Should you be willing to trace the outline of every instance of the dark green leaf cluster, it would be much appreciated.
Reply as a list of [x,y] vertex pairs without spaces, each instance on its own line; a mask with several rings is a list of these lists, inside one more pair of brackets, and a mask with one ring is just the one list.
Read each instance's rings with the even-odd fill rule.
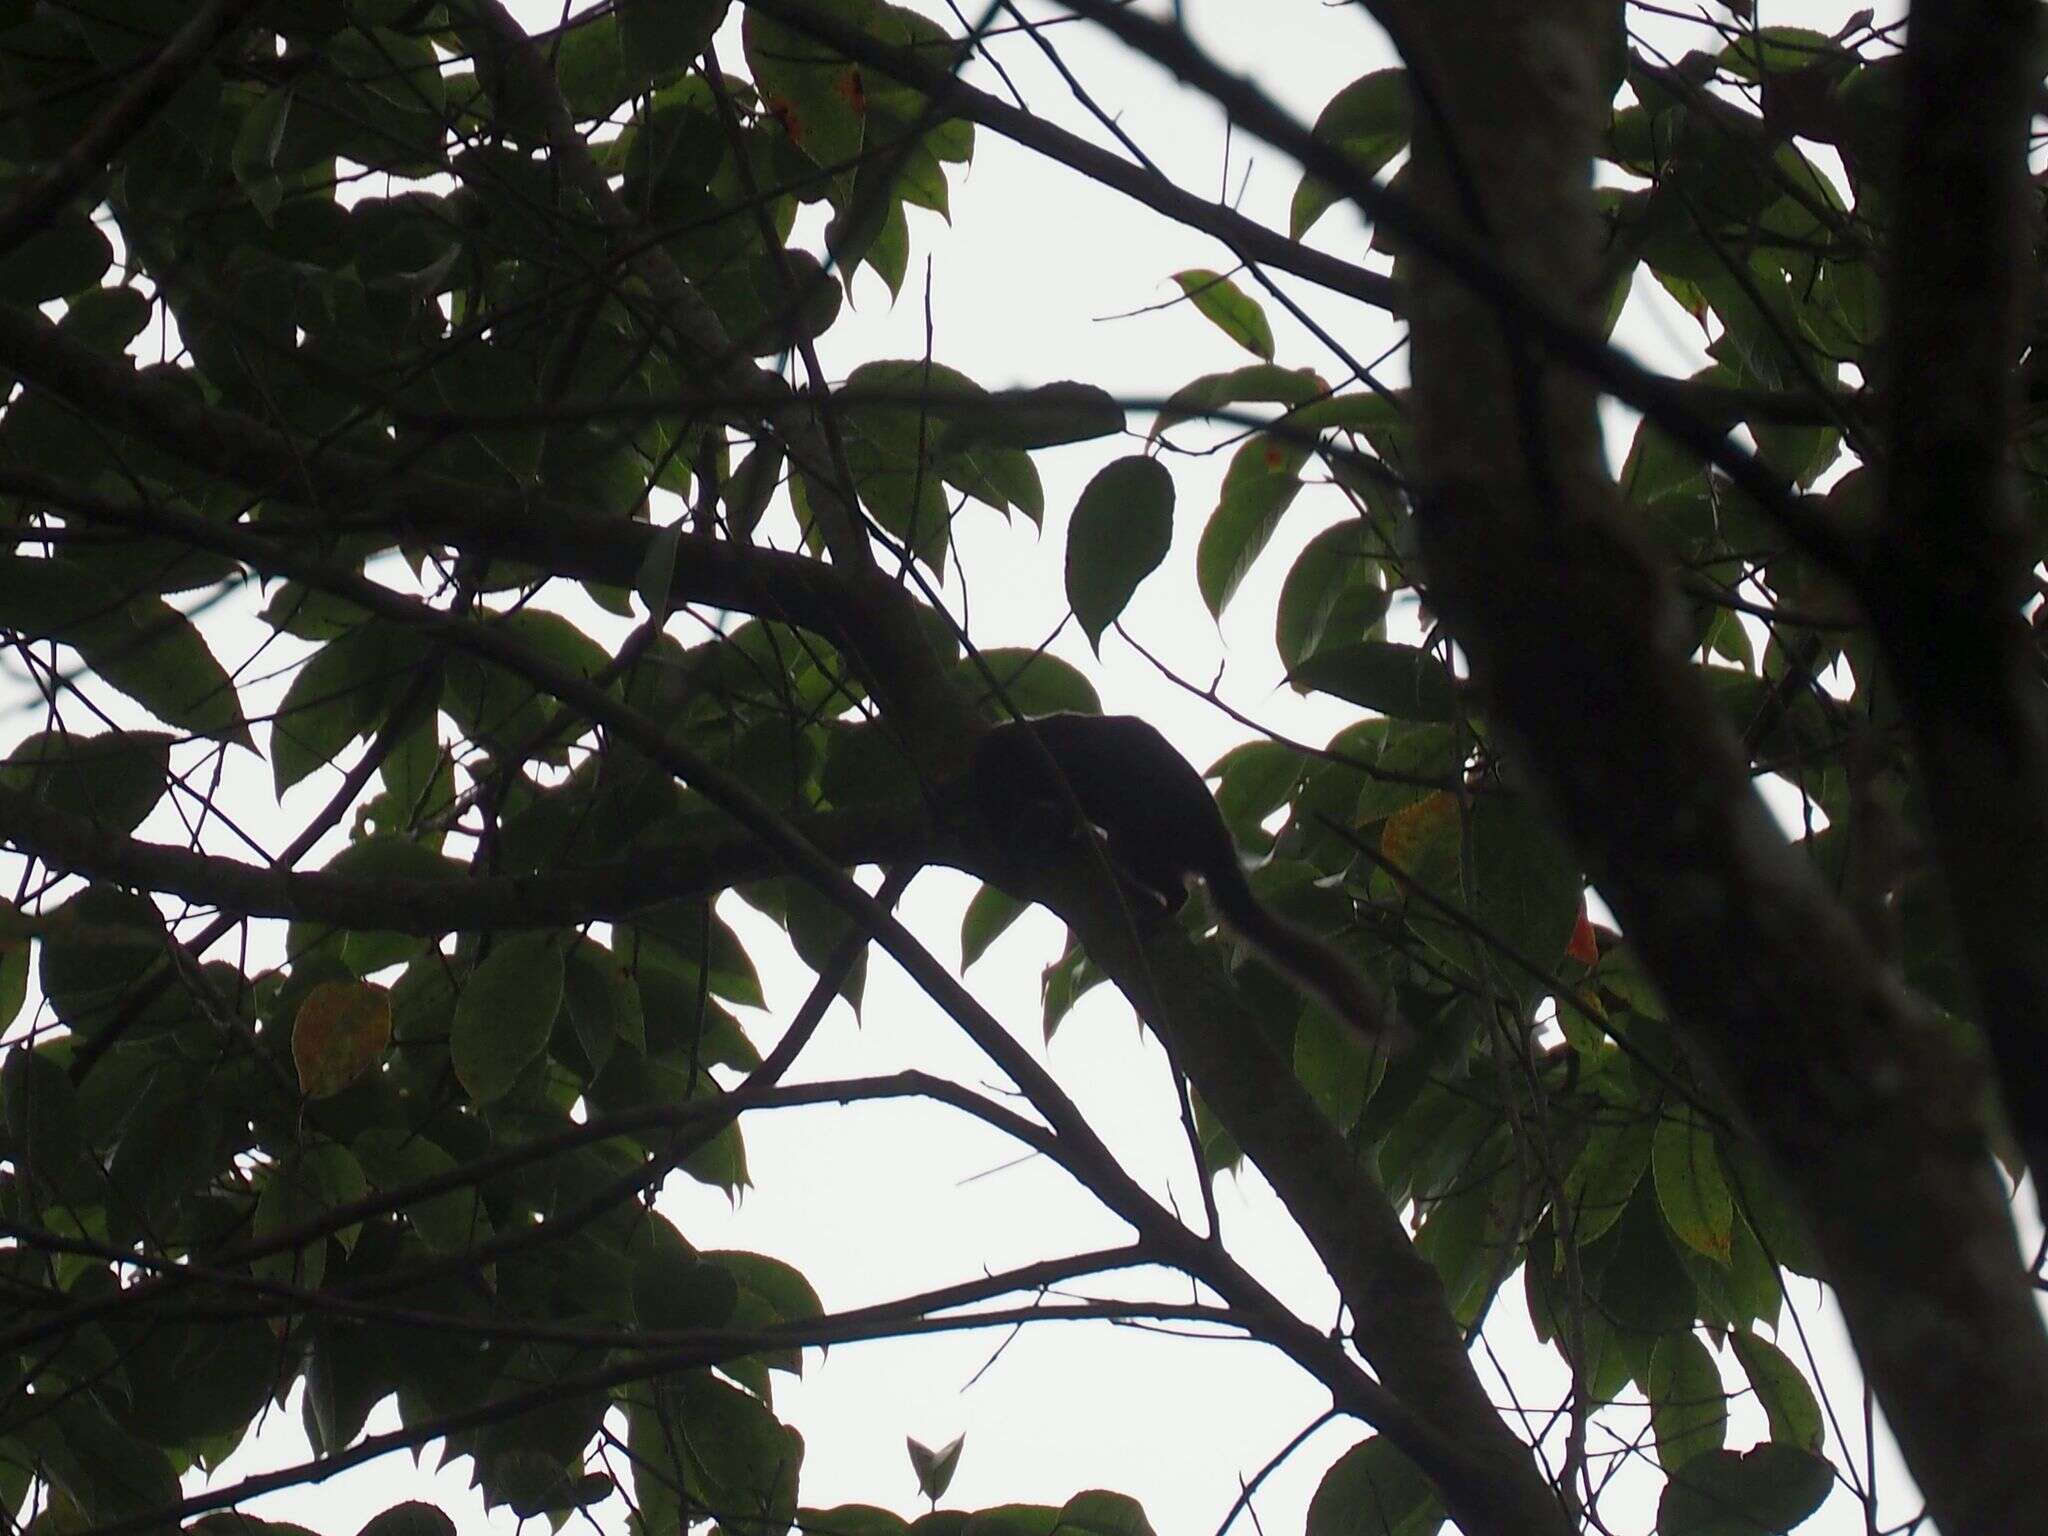
[[[186,1473],[217,1469],[269,1406],[303,1384],[305,1435],[328,1461],[444,1441],[493,1505],[556,1522],[623,1492],[642,1532],[1148,1536],[1144,1513],[1118,1493],[905,1520],[868,1506],[799,1507],[803,1438],[776,1416],[774,1381],[836,1327],[807,1279],[771,1256],[699,1250],[650,1201],[674,1170],[734,1195],[750,1183],[734,1090],[765,1065],[747,1014],[765,1003],[753,957],[713,900],[731,890],[857,1009],[867,973],[847,905],[737,836],[729,802],[675,769],[693,762],[810,831],[882,806],[946,808],[937,748],[889,717],[897,612],[962,720],[1102,709],[1092,676],[1041,647],[975,647],[916,583],[945,576],[967,503],[1044,522],[1039,450],[1118,436],[1126,406],[1088,381],[996,392],[933,358],[873,360],[798,392],[767,368],[828,333],[862,267],[901,290],[917,208],[944,217],[975,132],[942,101],[750,7],[735,76],[709,50],[730,0],[615,0],[537,40],[538,79],[468,0],[280,0],[249,11],[39,224],[0,252],[0,629],[37,708],[0,760],[0,830],[24,871],[1,915],[0,1187],[0,1516],[44,1502],[52,1530],[172,1519]],[[1473,1330],[1513,1282],[1593,1412],[1639,1392],[1665,1473],[1665,1533],[1790,1528],[1827,1494],[1815,1393],[1776,1343],[1786,1275],[1821,1271],[1781,1189],[1688,1063],[1630,945],[1610,931],[1425,602],[1405,391],[1298,365],[1240,272],[1175,272],[1189,306],[1255,359],[1161,392],[1150,437],[1090,479],[1065,529],[1065,601],[1098,651],[1174,546],[1174,453],[1220,430],[1228,467],[1194,538],[1193,596],[1220,618],[1291,518],[1301,534],[1272,622],[1279,673],[1358,712],[1323,745],[1256,739],[1208,770],[1259,901],[1336,946],[1398,1002],[1421,1044],[1386,1062],[1190,903],[1179,919],[1379,1189],[1408,1215],[1456,1326]],[[1700,324],[1712,362],[1671,398],[1746,435],[1817,523],[1869,521],[1867,382],[1881,376],[1897,61],[1876,37],[1768,29],[1668,67],[1631,54],[1602,151],[1609,318],[1649,293]],[[1931,877],[1882,851],[1919,837],[1898,719],[1863,615],[1799,533],[1645,417],[1617,475],[1626,514],[1683,577],[1693,664],[1767,780],[1789,789],[1814,866],[1896,932],[1904,977],[1960,1020],[1969,1006]],[[53,179],[190,16],[170,0],[0,5],[0,194]],[[1433,1532],[1445,1511],[1417,1466],[1377,1436],[1337,1460],[1308,1514],[1311,1531]],[[1339,91],[1315,125],[1364,175],[1398,181],[1412,126],[1406,79],[1385,69]],[[320,987],[389,1009],[390,1042],[361,1077],[306,1095],[292,1044]],[[961,44],[902,5],[833,0],[821,14],[945,66]],[[1111,971],[1077,941],[1043,975],[1047,1034]],[[1246,1130],[1197,1095],[1187,1118],[1206,1173],[1239,1163]],[[990,885],[966,909],[962,963],[980,960],[1024,908]],[[1731,1449],[1727,1387],[1740,1375],[1768,1417],[1768,1444]],[[295,833],[273,840],[238,797],[253,753]],[[1339,192],[1313,177],[1294,190],[1290,236],[1313,229]],[[564,166],[562,113],[628,218]],[[442,1532],[447,1516],[400,1505],[362,1536]],[[450,921],[442,903],[510,893],[503,922]],[[2031,428],[2016,453],[2035,514],[2048,452]],[[959,1444],[911,1459],[936,1503]],[[784,428],[799,407],[821,424],[808,457]],[[670,267],[695,309],[658,293]],[[847,866],[909,855],[851,847]]]

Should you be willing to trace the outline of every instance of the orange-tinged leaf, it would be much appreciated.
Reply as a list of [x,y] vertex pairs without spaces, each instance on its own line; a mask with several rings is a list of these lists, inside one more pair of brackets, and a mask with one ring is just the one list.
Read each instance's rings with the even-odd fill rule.
[[331,981],[315,986],[300,1005],[292,1028],[292,1053],[302,1091],[310,1098],[324,1098],[343,1090],[374,1068],[391,1040],[392,1014],[389,990],[378,984],[355,981]]
[[1424,798],[1395,812],[1388,817],[1381,836],[1381,852],[1387,860],[1411,875],[1418,873],[1426,862],[1426,851],[1445,836],[1457,836],[1457,800],[1447,791],[1435,791]]

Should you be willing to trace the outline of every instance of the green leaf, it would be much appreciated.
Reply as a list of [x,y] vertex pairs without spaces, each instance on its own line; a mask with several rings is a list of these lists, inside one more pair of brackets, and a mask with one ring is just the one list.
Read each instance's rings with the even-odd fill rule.
[[25,1000],[31,952],[30,940],[21,933],[10,931],[19,915],[14,903],[0,897],[0,1033],[4,1033],[17,1018]]
[[1276,613],[1275,646],[1283,663],[1292,672],[1328,643],[1341,644],[1364,640],[1385,616],[1391,600],[1376,553],[1382,541],[1362,519],[1348,519],[1316,535],[1304,549],[1283,584]]
[[[369,1185],[359,1162],[349,1148],[330,1140],[316,1138],[301,1148],[296,1157],[296,1171],[324,1211],[360,1203],[369,1193]],[[360,1235],[360,1222],[337,1230],[335,1237],[344,1250],[352,1249]]]
[[1235,342],[1267,362],[1272,360],[1275,348],[1274,337],[1262,307],[1239,289],[1232,280],[1211,270],[1196,268],[1174,273],[1174,279],[1198,310]]
[[1155,1536],[1139,1502],[1125,1494],[1103,1490],[1087,1490],[1072,1496],[1060,1512],[1059,1531],[1078,1531],[1085,1536]]
[[1216,794],[1218,806],[1238,843],[1248,847],[1258,847],[1265,836],[1262,825],[1291,798],[1302,777],[1303,757],[1295,749],[1279,742],[1258,739],[1232,748],[1206,770],[1204,778],[1220,780]]
[[[465,734],[499,751],[529,752],[555,718],[552,703],[516,672],[471,654],[452,654],[447,658],[442,704]],[[605,651],[562,615],[524,608],[491,622],[491,628],[506,633],[542,656],[589,680],[603,670],[607,659]],[[536,755],[551,761],[564,761],[564,749],[557,742]]]
[[[308,1176],[299,1159],[293,1157],[271,1168],[261,1184],[254,1216],[253,1235],[261,1243],[315,1224],[327,1207],[318,1184]],[[297,1245],[264,1255],[251,1263],[252,1271],[263,1279],[308,1288],[318,1288],[325,1274],[328,1239],[324,1234],[303,1239]]]
[[1619,1220],[1650,1162],[1653,1131],[1646,1117],[1632,1115],[1620,1122],[1604,1121],[1595,1124],[1566,1178],[1565,1192],[1572,1211],[1571,1239],[1583,1248],[1593,1243]]
[[1413,646],[1370,640],[1324,648],[1290,673],[1289,682],[1299,691],[1322,691],[1396,719],[1425,722],[1448,722],[1456,717],[1456,683],[1436,655]]
[[635,1317],[644,1329],[674,1329],[722,1327],[730,1318],[739,1295],[738,1283],[728,1269],[701,1261],[677,1232],[658,1217],[635,1233],[630,1284]]
[[[971,1515],[960,1529],[958,1536],[1056,1536],[1062,1512],[1050,1506],[1023,1504],[1008,1504],[980,1510]],[[929,1515],[912,1528],[917,1531],[935,1517]],[[947,1536],[942,1526],[931,1536]],[[936,1512],[936,1519],[943,1519],[948,1512]]]
[[[439,880],[463,878],[466,867],[423,846],[398,836],[371,836],[337,853],[326,865],[326,873],[374,879]],[[340,947],[350,969],[359,976],[411,958],[428,940],[409,932],[352,931],[341,938]],[[334,940],[336,931],[324,923],[295,919],[287,930],[287,953],[297,962]]]
[[[711,993],[757,1009],[765,1005],[758,974],[747,951],[729,925],[705,902],[676,899],[636,911],[627,926],[630,935],[617,940],[619,954],[632,957],[644,993],[652,973],[682,974],[694,979],[702,970]],[[656,957],[664,952],[669,959],[649,966],[647,953],[635,948],[635,935],[654,942]],[[657,1009],[651,999],[646,1006],[650,1028]]]
[[[823,973],[844,942],[859,931],[845,912],[807,880],[772,883],[776,912],[801,961],[815,973]],[[839,993],[858,1015],[865,986],[867,953],[864,942],[839,985]]]
[[742,24],[742,42],[747,64],[760,90],[763,108],[778,123],[796,148],[820,167],[840,167],[854,162],[864,138],[863,116],[856,104],[864,95],[861,71],[826,46],[749,8]]
[[634,588],[648,614],[659,621],[665,620],[669,613],[676,568],[676,556],[684,526],[678,521],[656,529],[648,541],[636,574]]
[[[454,806],[456,795],[453,756],[439,741],[436,719],[429,713],[402,736],[380,766],[380,777],[391,803],[390,824],[377,826],[375,830],[411,834],[429,819],[446,817]],[[437,830],[416,832],[419,842],[437,848],[444,833]]]
[[829,330],[843,307],[840,282],[826,273],[818,259],[801,249],[782,251],[775,255],[753,254],[703,281],[702,289],[730,335],[753,356],[766,356],[789,351]]
[[436,1506],[420,1501],[408,1501],[387,1508],[375,1516],[361,1528],[357,1536],[456,1536],[456,1527],[448,1515]]
[[1642,1384],[1650,1403],[1656,1454],[1666,1474],[1673,1474],[1701,1455],[1722,1449],[1727,1429],[1727,1395],[1711,1353],[1695,1334],[1686,1331],[1660,1339],[1653,1348],[1648,1376]]
[[1825,1435],[1821,1409],[1813,1390],[1793,1362],[1776,1345],[1745,1329],[1730,1333],[1730,1343],[1767,1415],[1772,1442],[1818,1454],[1824,1445]]
[[137,288],[125,287],[93,287],[69,296],[60,327],[67,339],[77,340],[107,354],[124,353],[129,343],[147,327],[155,310],[152,299]]
[[[1408,93],[1405,70],[1387,69],[1366,74],[1341,89],[1321,110],[1312,131],[1316,138],[1343,151],[1356,166],[1360,178],[1371,178],[1407,144],[1410,128]],[[1295,190],[1290,211],[1290,238],[1298,240],[1342,194],[1311,176],[1304,175]]]
[[1308,454],[1301,446],[1258,434],[1239,446],[1225,475],[1220,500],[1205,526],[1197,551],[1197,584],[1211,615],[1219,617],[1301,488],[1300,473]]
[[724,486],[728,534],[733,541],[743,543],[750,539],[781,480],[785,461],[785,451],[778,441],[766,440],[761,442],[742,460]]
[[[97,884],[68,900],[52,916],[55,920],[39,944],[41,990],[60,1019],[76,1033],[91,1034],[105,1028],[143,987],[160,983],[166,965],[161,915],[145,897]],[[147,1016],[154,1020],[184,1016],[171,989],[160,988]]]
[[242,119],[229,157],[233,175],[266,223],[273,220],[282,201],[285,185],[278,173],[277,158],[289,120],[293,94],[288,88],[273,88],[263,92]]
[[36,732],[23,739],[0,767],[0,784],[28,793],[55,809],[121,832],[133,831],[162,797],[168,784],[170,737],[161,733],[113,731],[90,737],[61,732]]
[[1409,419],[1401,402],[1384,392],[1359,390],[1309,402],[1290,414],[1285,424],[1300,432],[1341,431],[1355,433],[1392,433],[1404,428]]
[[[842,414],[847,456],[862,502],[887,532],[904,541],[934,570],[942,569],[951,513],[943,493],[944,477],[934,445],[952,406],[966,416],[985,408],[986,392],[966,375],[941,365],[919,361],[886,360],[861,364],[849,376],[843,389],[854,397]],[[872,403],[857,403],[864,393]]]
[[977,707],[995,719],[1008,720],[1015,714],[1034,716],[1060,712],[1101,714],[1101,701],[1092,683],[1076,667],[1046,652],[1028,648],[996,647],[979,652],[979,665],[970,659],[955,667],[958,684],[967,691]]
[[[1474,915],[1489,936],[1503,943],[1523,960],[1549,971],[1561,961],[1575,925],[1585,883],[1574,855],[1553,833],[1531,800],[1520,795],[1494,794],[1480,797],[1472,817]],[[1540,993],[1548,987],[1513,965],[1511,986]]]
[[805,1508],[799,1511],[795,1528],[817,1536],[909,1536],[914,1527],[899,1514],[874,1506],[859,1504],[844,1504],[825,1509]]
[[1741,1454],[1718,1449],[1687,1464],[1684,1477],[1669,1480],[1660,1500],[1656,1526],[1659,1536],[1776,1536],[1793,1530],[1824,1503],[1835,1482],[1834,1470],[1826,1459],[1785,1445],[1763,1444]]
[[704,1263],[714,1265],[730,1273],[744,1293],[757,1299],[765,1308],[768,1317],[777,1322],[797,1322],[822,1316],[824,1311],[821,1300],[807,1278],[791,1264],[765,1255],[737,1250],[704,1251],[700,1256]]
[[[384,1194],[452,1173],[457,1163],[447,1151],[426,1137],[392,1127],[372,1127],[355,1140],[352,1148],[372,1188]],[[401,1213],[431,1252],[443,1255],[466,1252],[492,1235],[493,1225],[476,1188],[460,1186],[407,1203]]]
[[127,1518],[145,1524],[143,1517],[159,1517],[163,1509],[175,1507],[181,1494],[177,1474],[164,1450],[148,1444],[115,1423],[93,1395],[79,1390],[55,1391],[56,1402],[51,1409],[56,1452],[43,1463],[57,1487],[69,1493],[92,1524],[110,1524]]
[[1697,1291],[1674,1251],[1668,1232],[1646,1187],[1641,1188],[1606,1241],[1612,1244],[1611,1256],[1597,1281],[1599,1299],[1608,1319],[1631,1348],[1639,1348],[1645,1356],[1654,1337],[1693,1327],[1699,1305]]
[[[642,74],[643,61],[629,63],[627,51],[621,46],[622,18],[630,13],[623,3],[610,15],[584,19],[583,24],[563,31],[552,40],[550,51],[563,98],[574,120],[584,122],[606,117],[628,100],[652,73]],[[640,0],[630,0],[634,12],[641,9]]]
[[549,934],[519,934],[499,942],[470,975],[456,1003],[449,1046],[456,1077],[475,1102],[488,1103],[504,1096],[527,1065],[544,1051],[563,997],[564,961],[560,944]]
[[85,1149],[78,1116],[76,1091],[66,1072],[49,1050],[15,1045],[0,1064],[0,1123],[4,1125],[27,1189],[60,1193],[78,1186],[78,1174],[87,1170],[80,1158]]
[[298,669],[271,724],[271,752],[275,793],[279,796],[315,770],[333,763],[358,735],[375,729],[396,679],[379,631],[365,628],[328,642]]
[[[908,265],[909,235],[902,204],[891,191],[878,200],[865,194],[865,177],[840,215],[828,223],[825,236],[828,248],[837,258],[849,290],[856,266],[864,263],[883,279],[893,299],[899,296]],[[847,216],[872,208],[880,210],[857,224],[849,222]],[[851,258],[857,253],[858,263]]]
[[1095,475],[1082,492],[1069,527],[1066,554],[1066,593],[1077,618],[1097,651],[1102,633],[1119,617],[1139,584],[1163,561],[1171,544],[1175,490],[1171,476],[1156,458],[1134,454],[1111,462]]
[[1681,445],[1645,417],[1639,424],[1619,480],[1624,494],[1631,503],[1646,507],[1666,498],[1680,496],[1702,489],[1707,483],[1704,462],[1691,450]]
[[337,152],[368,166],[405,175],[424,175],[445,169],[443,158],[447,135],[447,87],[441,73],[441,60],[426,37],[379,27],[356,27],[336,33],[319,55],[323,68],[303,83],[300,108],[326,117],[338,139]]
[[1311,368],[1290,369],[1269,362],[1198,377],[1174,392],[1157,415],[1150,435],[1155,439],[1178,424],[1243,403],[1274,403],[1298,408],[1326,393],[1329,385]]
[[1757,84],[1768,75],[1794,74],[1810,69],[1821,69],[1831,78],[1840,78],[1852,66],[1854,55],[1824,33],[1809,28],[1780,25],[1741,31],[1718,55],[1719,62],[1734,76]]
[[609,949],[587,938],[579,938],[565,956],[564,991],[571,1022],[593,1073],[602,1069],[616,1044],[622,1042],[636,1049],[645,1050],[646,1033],[641,994],[630,972]]
[[1328,1469],[1311,1500],[1305,1521],[1304,1536],[1432,1536],[1446,1517],[1430,1483],[1404,1454],[1383,1436],[1372,1436],[1353,1446]]
[[984,884],[971,899],[963,917],[960,937],[962,970],[969,968],[984,954],[997,938],[1027,910],[1027,905],[997,887]]
[[988,410],[961,413],[958,424],[942,440],[941,451],[954,454],[971,445],[989,444],[1022,449],[1044,448],[1115,435],[1125,429],[1125,413],[1112,394],[1099,386],[1073,381],[1055,381],[1027,390],[1008,391],[990,397]]
[[1711,1130],[1687,1107],[1668,1107],[1656,1130],[1653,1145],[1653,1166],[1658,1199],[1671,1230],[1692,1249],[1725,1265],[1732,1257],[1734,1206]]
[[801,1435],[780,1423],[758,1399],[703,1372],[692,1372],[662,1390],[672,1405],[670,1424],[680,1424],[686,1449],[683,1467],[683,1490],[700,1507],[719,1510],[721,1523],[734,1529],[784,1530],[794,1515],[797,1482],[804,1449]]
[[263,620],[274,628],[306,640],[330,640],[363,627],[370,619],[368,612],[344,598],[292,581],[286,581],[279,584],[262,614]]
[[245,746],[252,745],[232,681],[190,621],[157,596],[125,592],[74,561],[0,555],[0,627],[71,646],[106,683],[146,707],[166,723]]
[[84,212],[73,206],[57,214],[47,226],[32,231],[0,257],[0,302],[26,306],[36,305],[96,287],[111,264],[114,251],[109,241]]

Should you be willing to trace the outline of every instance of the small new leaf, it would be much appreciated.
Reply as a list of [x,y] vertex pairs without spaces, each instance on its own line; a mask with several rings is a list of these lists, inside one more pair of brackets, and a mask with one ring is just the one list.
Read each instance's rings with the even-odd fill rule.
[[910,1438],[906,1438],[906,1447],[922,1493],[934,1504],[945,1492],[956,1471],[964,1442],[964,1433],[945,1446],[935,1451]]
[[1174,274],[1174,279],[1198,310],[1241,346],[1268,363],[1273,359],[1275,348],[1273,333],[1261,306],[1240,290],[1229,278],[1210,270],[1196,268]]

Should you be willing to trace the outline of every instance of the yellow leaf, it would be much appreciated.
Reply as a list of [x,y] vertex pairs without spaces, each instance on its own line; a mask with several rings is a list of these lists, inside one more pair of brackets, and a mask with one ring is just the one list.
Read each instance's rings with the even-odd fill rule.
[[1435,791],[1421,800],[1402,808],[1389,816],[1382,831],[1380,847],[1383,857],[1411,876],[1419,876],[1431,862],[1429,853],[1444,838],[1456,839],[1458,835],[1458,807],[1456,799],[1447,791]]
[[332,1096],[373,1070],[391,1040],[392,1017],[389,990],[375,983],[330,981],[315,986],[300,1005],[293,1023],[292,1052],[302,1091],[311,1099]]

